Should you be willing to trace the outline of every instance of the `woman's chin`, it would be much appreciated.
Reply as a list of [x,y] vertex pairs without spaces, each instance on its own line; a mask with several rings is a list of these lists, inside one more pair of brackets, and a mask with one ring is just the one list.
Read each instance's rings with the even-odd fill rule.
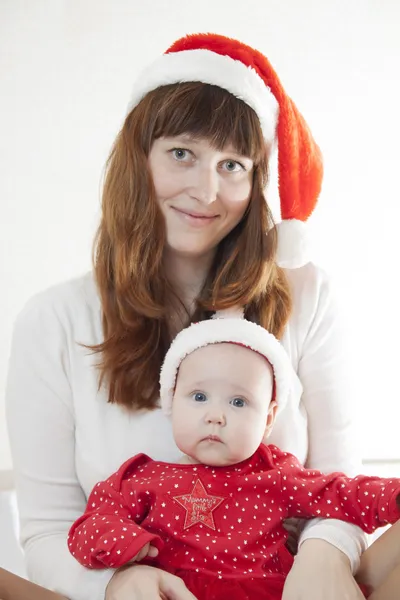
[[185,259],[198,260],[202,259],[206,260],[214,256],[216,250],[216,246],[197,245],[185,243],[178,244],[175,240],[173,243],[167,242],[166,250],[168,255],[172,257]]

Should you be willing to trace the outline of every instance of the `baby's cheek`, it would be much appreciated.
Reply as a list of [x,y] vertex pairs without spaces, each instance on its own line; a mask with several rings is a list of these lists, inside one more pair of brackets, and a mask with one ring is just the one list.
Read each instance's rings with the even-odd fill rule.
[[183,431],[174,436],[175,442],[181,452],[185,454],[192,455],[196,448],[193,436],[188,435],[188,433]]
[[172,424],[173,434],[176,442],[187,444],[190,439],[190,430],[184,422],[180,419],[176,419]]
[[[263,439],[265,431],[265,423],[263,419],[259,414],[256,418],[248,418],[243,427],[241,438],[245,440],[249,448],[257,449]],[[245,421],[245,419],[242,420]]]

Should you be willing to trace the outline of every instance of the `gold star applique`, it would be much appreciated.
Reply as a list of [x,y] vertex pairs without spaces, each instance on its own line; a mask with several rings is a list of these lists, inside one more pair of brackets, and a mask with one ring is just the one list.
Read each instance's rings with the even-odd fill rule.
[[184,525],[184,530],[198,523],[205,525],[214,530],[216,529],[213,516],[213,512],[226,498],[209,495],[199,478],[197,479],[190,494],[182,495],[173,497],[174,500],[186,510],[186,517]]

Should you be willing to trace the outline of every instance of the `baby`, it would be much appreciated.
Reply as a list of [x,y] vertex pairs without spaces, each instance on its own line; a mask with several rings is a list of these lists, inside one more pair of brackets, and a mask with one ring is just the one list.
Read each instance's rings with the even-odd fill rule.
[[191,325],[177,336],[166,355],[160,378],[161,403],[166,414],[170,414],[175,441],[184,456],[179,464],[155,461],[143,454],[130,458],[111,478],[97,484],[90,495],[86,511],[72,526],[68,540],[69,549],[79,562],[89,568],[117,568],[130,562],[140,561],[163,569],[181,577],[198,600],[219,599],[280,599],[286,577],[293,563],[293,558],[286,546],[288,534],[282,522],[289,517],[330,517],[354,523],[370,533],[380,526],[397,521],[400,515],[396,500],[400,490],[400,481],[361,476],[352,479],[338,473],[326,475],[303,467],[295,457],[265,444],[277,414],[287,402],[295,375],[288,357],[278,340],[261,327],[246,320],[228,317],[212,319]]

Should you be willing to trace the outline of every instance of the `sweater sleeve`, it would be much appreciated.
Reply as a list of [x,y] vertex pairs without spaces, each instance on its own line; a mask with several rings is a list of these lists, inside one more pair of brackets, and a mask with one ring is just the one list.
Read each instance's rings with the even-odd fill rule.
[[316,470],[304,469],[298,462],[296,458],[288,455],[285,467],[281,470],[282,486],[282,495],[289,517],[302,517],[309,518],[316,517],[337,518],[359,526],[368,533],[374,532],[377,528],[396,522],[400,517],[399,503],[400,491],[400,479],[388,479],[362,475],[352,478],[347,477],[341,473],[323,474]]
[[[308,429],[308,451],[306,467],[326,473],[339,471],[351,476],[361,472],[361,461],[356,441],[354,399],[350,373],[351,359],[348,342],[340,307],[333,296],[331,284],[325,272],[311,264],[302,269],[290,272],[294,283],[294,305],[297,316],[296,326],[298,337],[298,374],[303,388],[302,403],[307,415]],[[363,531],[354,525],[330,518],[330,519],[314,519],[306,523],[299,539],[299,545],[311,538],[323,539],[335,546],[348,556],[354,573],[358,568],[361,553],[367,548],[367,540]]]
[[34,582],[66,596],[71,600],[104,600],[105,590],[114,570],[90,571],[79,564],[69,552],[67,544],[67,533],[72,524],[85,510],[86,498],[77,478],[75,467],[75,453],[74,416],[69,379],[69,363],[65,328],[61,324],[57,313],[46,292],[32,299],[19,316],[14,327],[6,390],[6,411],[15,478],[20,522],[20,537],[24,552],[28,576]]
[[133,559],[144,546],[149,543],[161,550],[163,544],[161,538],[157,535],[147,531],[140,526],[149,509],[149,497],[145,493],[139,494],[129,477],[138,465],[142,464],[141,458],[145,455],[140,455],[129,460],[114,474],[105,481],[99,482],[92,491],[89,497],[85,513],[72,525],[68,537],[68,545],[71,553],[85,568],[100,569],[106,567],[118,568],[126,564]]

